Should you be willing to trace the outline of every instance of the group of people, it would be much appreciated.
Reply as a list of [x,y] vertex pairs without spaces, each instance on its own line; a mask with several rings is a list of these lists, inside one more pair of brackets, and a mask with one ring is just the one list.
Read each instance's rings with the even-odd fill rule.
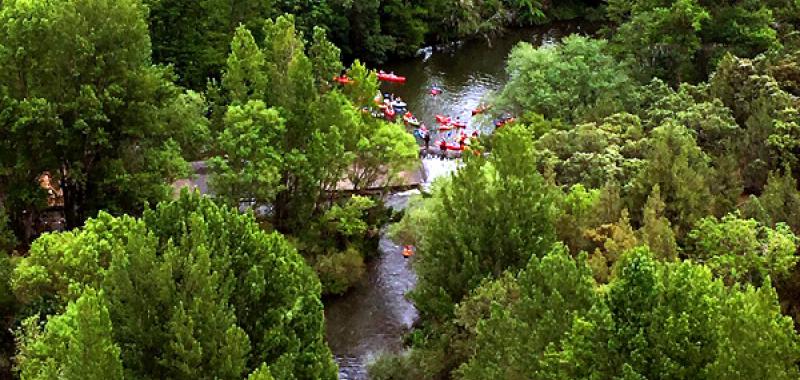
[[377,117],[383,117],[390,121],[395,121],[398,113],[408,113],[407,104],[398,95],[397,97],[393,94],[388,93],[384,94],[378,93],[375,98],[375,102],[381,112],[375,115]]
[[[413,134],[425,148],[420,153],[429,156],[432,152],[431,148],[437,149],[440,156],[444,158],[449,156],[449,152],[460,153],[479,136],[478,130],[466,133],[467,122],[458,117],[454,119],[437,115],[437,128],[430,129],[423,123],[408,109],[408,105],[402,98],[391,93],[378,92],[375,97],[374,102],[378,109],[372,112],[373,116],[396,122],[399,114],[403,122],[408,128],[413,128]],[[432,96],[437,96],[444,91],[439,87],[434,85],[430,92]],[[433,138],[438,136],[438,140],[432,143]]]

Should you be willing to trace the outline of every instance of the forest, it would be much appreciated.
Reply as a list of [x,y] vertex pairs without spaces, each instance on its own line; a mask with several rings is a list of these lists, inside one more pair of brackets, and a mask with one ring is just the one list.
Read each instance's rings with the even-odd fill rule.
[[[369,362],[369,379],[438,379],[799,379],[800,363],[800,0],[470,0],[0,0],[0,379],[337,379],[337,362],[326,338],[326,300],[346,294],[359,283],[379,253],[381,231],[416,253],[408,261],[418,280],[407,296],[420,315],[403,338],[402,352],[386,352]],[[403,173],[420,169],[420,143],[406,126],[364,112],[382,88],[376,68],[388,62],[413,59],[421,48],[493,39],[515,29],[567,21],[593,24],[592,32],[571,34],[551,44],[517,43],[505,60],[506,85],[482,100],[492,105],[485,119],[515,115],[465,147],[455,174],[438,179],[399,212],[384,204],[390,187]],[[208,194],[177,188],[176,183],[196,175],[198,162],[208,174]],[[353,191],[338,191],[346,181]]]

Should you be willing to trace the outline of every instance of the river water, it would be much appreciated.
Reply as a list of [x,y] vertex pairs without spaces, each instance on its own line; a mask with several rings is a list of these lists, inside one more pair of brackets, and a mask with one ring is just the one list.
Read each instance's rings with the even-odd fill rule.
[[[435,115],[439,114],[469,122],[467,131],[478,130],[486,133],[491,131],[491,123],[479,118],[471,119],[471,113],[488,95],[501,89],[506,80],[504,63],[512,47],[522,40],[538,45],[555,43],[567,34],[584,32],[578,24],[560,23],[544,27],[515,30],[491,41],[479,40],[440,49],[424,49],[418,58],[390,63],[382,68],[408,78],[404,85],[384,84],[383,91],[394,93],[408,103],[409,110],[430,127],[435,125]],[[384,228],[379,244],[379,256],[367,264],[367,274],[363,281],[343,296],[326,300],[325,309],[328,341],[340,369],[339,379],[368,379],[366,365],[381,352],[397,352],[402,350],[402,338],[417,318],[417,311],[404,295],[416,284],[416,278],[409,261],[401,255],[401,247],[386,236]],[[427,179],[425,187],[436,178],[452,173],[457,167],[456,161],[425,158],[422,163]],[[391,194],[386,202],[390,206],[401,210],[415,191]],[[432,96],[430,90],[432,86],[439,86],[443,91],[440,95]],[[439,137],[433,135],[432,142]]]

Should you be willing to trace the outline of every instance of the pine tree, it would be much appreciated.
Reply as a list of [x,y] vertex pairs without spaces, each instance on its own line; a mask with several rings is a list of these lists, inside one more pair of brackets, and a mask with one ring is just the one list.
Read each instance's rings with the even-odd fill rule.
[[19,372],[22,379],[51,379],[80,380],[123,379],[123,372],[119,346],[113,342],[112,324],[103,294],[87,287],[77,300],[68,304],[64,313],[48,319],[43,331],[39,331],[35,316],[24,323],[24,331],[19,340],[20,345],[18,358]]
[[663,215],[666,206],[661,197],[659,186],[655,184],[643,211],[643,219],[642,227],[639,232],[641,237],[641,241],[649,247],[656,257],[662,260],[673,261],[678,258],[678,247],[669,221]]
[[231,104],[243,104],[250,100],[262,100],[267,92],[268,84],[264,69],[265,62],[263,53],[250,32],[246,27],[240,25],[235,32],[231,45],[231,52],[227,60],[226,68],[222,76],[222,86],[227,92]]

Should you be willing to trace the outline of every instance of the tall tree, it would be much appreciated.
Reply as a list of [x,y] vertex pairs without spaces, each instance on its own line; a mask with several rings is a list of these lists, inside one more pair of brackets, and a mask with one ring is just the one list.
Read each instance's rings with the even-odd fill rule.
[[15,218],[34,206],[39,196],[35,178],[44,171],[50,171],[61,184],[68,227],[76,227],[98,210],[141,211],[144,201],[159,201],[172,193],[168,183],[187,172],[178,141],[189,130],[197,129],[199,137],[205,125],[196,123],[196,118],[168,121],[168,114],[182,112],[187,103],[175,101],[181,92],[171,83],[169,71],[150,64],[150,41],[147,33],[146,8],[137,0],[12,1],[5,2],[0,13],[0,63],[5,68],[0,75],[3,112],[11,115],[0,130],[0,191],[8,195],[7,204]]
[[[457,370],[457,378],[472,379],[502,378],[506,379],[527,378],[546,378],[550,368],[543,364],[548,352],[558,350],[561,341],[571,331],[574,319],[589,312],[600,300],[594,289],[594,282],[584,254],[577,261],[571,258],[565,247],[556,245],[543,258],[531,257],[530,261],[512,282],[515,289],[496,298],[487,294],[489,304],[487,313],[474,320],[476,326],[470,326],[476,333],[474,344],[476,354]],[[475,313],[475,305],[492,286],[486,283],[459,308],[464,313]]]
[[423,315],[434,320],[441,320],[452,315],[453,306],[486,277],[499,276],[504,270],[523,267],[531,256],[543,256],[555,239],[553,223],[555,216],[553,191],[537,171],[533,145],[522,126],[504,130],[495,136],[493,153],[488,159],[480,157],[470,159],[436,195],[430,205],[432,217],[423,229],[415,268],[419,277],[419,284],[412,294],[415,303]]
[[709,165],[710,159],[696,144],[694,137],[685,127],[677,124],[672,120],[668,120],[665,124],[653,130],[650,140],[650,149],[646,155],[646,163],[635,182],[635,204],[634,209],[639,209],[644,206],[646,198],[651,192],[655,185],[659,186],[660,195],[666,203],[665,214],[674,227],[678,238],[682,238],[695,222],[711,212],[713,204],[708,181],[714,171]]
[[[219,191],[230,193],[227,189],[236,189],[235,199],[254,198],[274,206],[273,223],[279,231],[299,234],[310,228],[309,220],[322,215],[330,205],[323,196],[324,191],[333,190],[342,179],[349,178],[356,189],[389,182],[397,172],[409,167],[418,153],[412,137],[399,124],[382,122],[363,114],[359,109],[370,102],[378,88],[376,76],[356,60],[349,71],[354,82],[341,90],[333,85],[333,76],[340,72],[339,50],[327,39],[323,30],[315,29],[312,41],[305,40],[292,15],[285,15],[265,22],[263,45],[259,47],[250,33],[244,27],[236,31],[223,79],[214,120],[219,131],[216,150],[219,155],[214,161],[212,178]],[[245,186],[244,182],[253,183],[252,178],[258,183],[253,186]]]
[[153,58],[157,63],[173,65],[178,76],[179,83],[195,90],[204,89],[209,78],[219,78],[227,57],[231,41],[237,28],[242,25],[259,33],[263,20],[272,15],[272,0],[202,0],[198,1],[176,0],[144,0],[150,9],[148,21],[153,45]]
[[627,66],[619,64],[606,50],[607,41],[574,35],[564,39],[560,44],[536,48],[528,43],[522,43],[513,49],[509,57],[506,70],[510,76],[509,80],[498,100],[498,108],[538,113],[549,119],[558,118],[568,122],[591,118],[595,120],[622,110],[627,100],[632,83]]
[[209,162],[211,173],[209,185],[215,195],[234,207],[238,207],[241,201],[251,202],[255,207],[272,201],[280,189],[278,185],[283,164],[283,158],[279,149],[281,139],[285,131],[284,120],[280,118],[278,110],[267,108],[262,101],[250,101],[241,106],[237,105],[228,107],[224,121],[225,129],[217,138],[216,145],[220,156],[213,157]]
[[112,325],[104,294],[88,287],[76,301],[68,303],[65,314],[51,317],[40,331],[38,317],[32,317],[23,322],[23,329],[19,338],[20,347],[17,359],[21,378],[43,380],[55,379],[78,380],[123,379],[123,370],[120,358],[120,348],[112,339]]

